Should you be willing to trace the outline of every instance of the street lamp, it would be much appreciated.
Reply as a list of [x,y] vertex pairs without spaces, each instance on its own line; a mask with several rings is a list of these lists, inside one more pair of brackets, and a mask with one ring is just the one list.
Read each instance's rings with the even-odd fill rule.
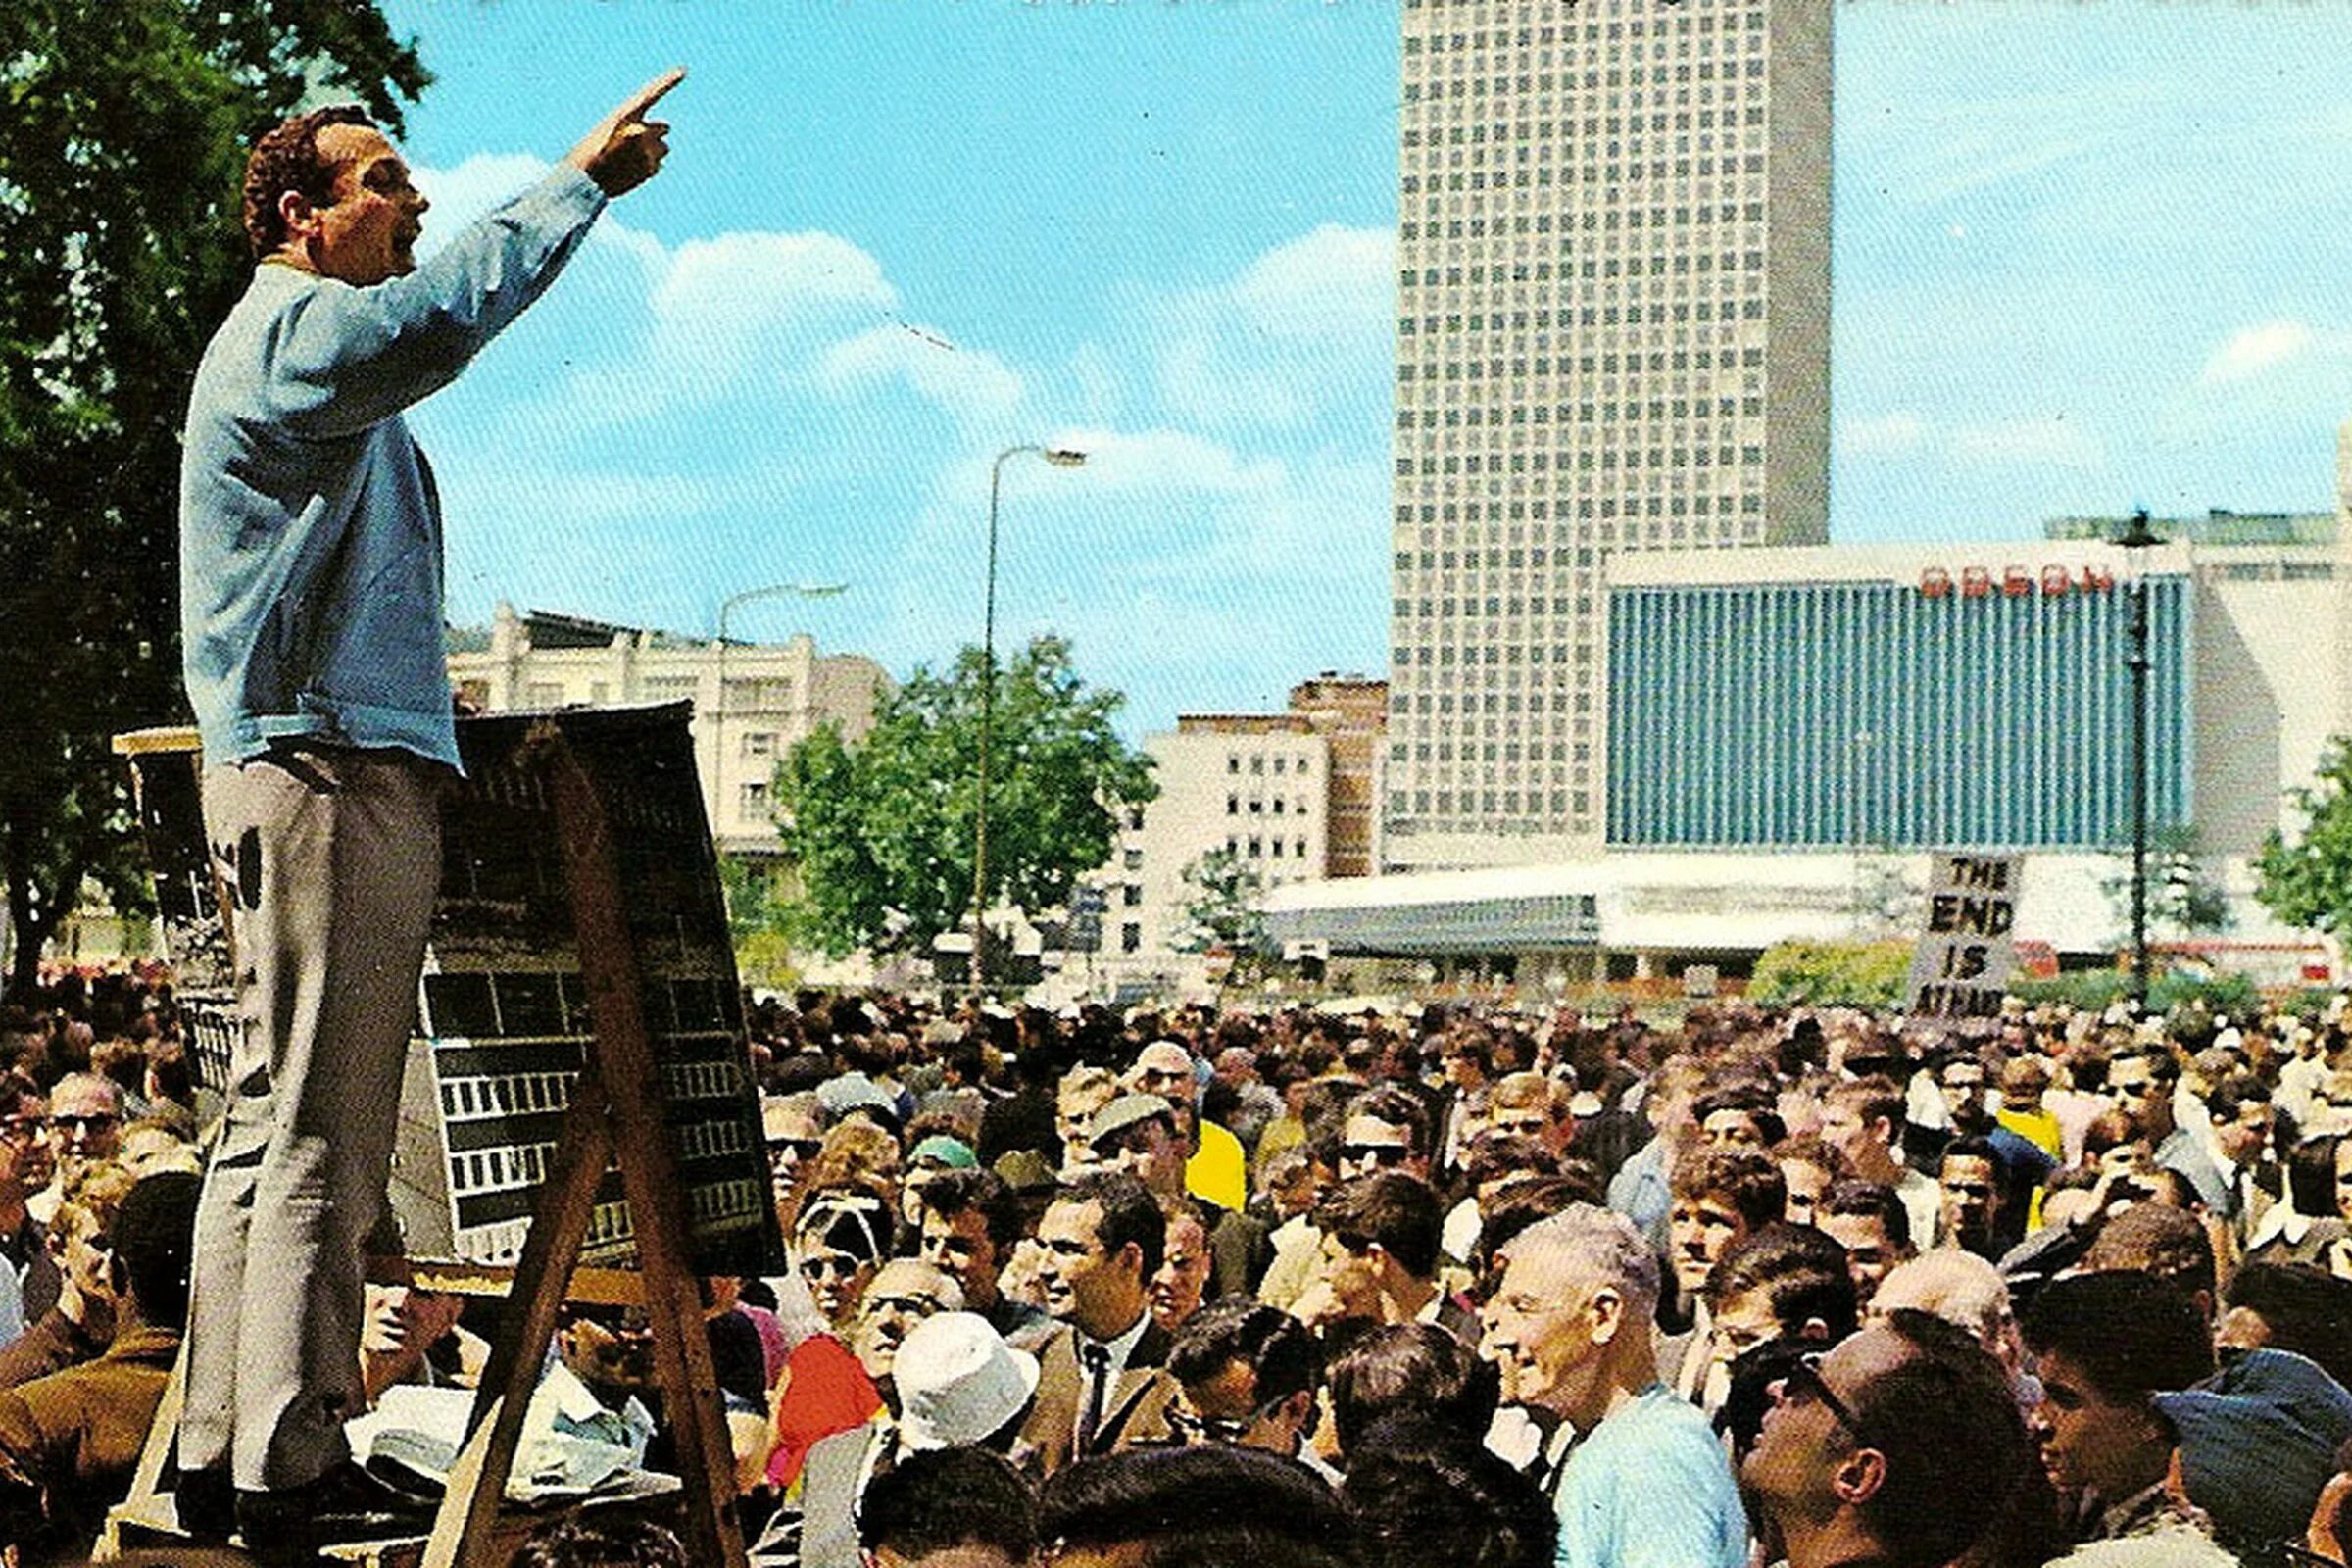
[[2150,530],[2147,511],[2135,511],[2125,533],[2115,542],[2124,552],[2123,577],[2130,607],[2127,666],[2132,676],[2132,991],[2143,1012],[2151,980],[2147,931],[2147,855],[2149,612],[2144,552],[2162,541]]
[[1082,466],[1087,454],[1071,448],[1019,444],[999,451],[992,465],[987,529],[982,683],[978,758],[970,981],[975,999],[983,994],[983,965],[986,937],[987,870],[987,836],[994,698],[994,648],[999,507],[1002,473],[1006,461],[1019,454],[1035,454],[1056,467]]

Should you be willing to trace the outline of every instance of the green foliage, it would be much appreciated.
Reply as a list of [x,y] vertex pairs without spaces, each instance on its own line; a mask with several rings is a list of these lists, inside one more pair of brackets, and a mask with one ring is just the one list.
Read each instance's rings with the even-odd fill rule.
[[1750,997],[1765,1003],[1843,1004],[1875,1007],[1892,1004],[1900,998],[1912,953],[1910,944],[1893,941],[1855,943],[1787,941],[1773,945],[1758,956],[1746,991]]
[[[2149,988],[2148,1010],[2161,1015],[2177,1007],[2202,1005],[2208,1010],[2237,1015],[2261,1008],[2261,991],[2251,978],[2242,974],[2203,975],[2178,970],[2154,975]],[[2124,969],[2070,971],[2042,979],[2013,981],[2007,990],[2029,1004],[2058,1003],[2070,1004],[2080,1011],[2099,1012],[2132,995],[2132,975]]]
[[791,960],[793,926],[793,882],[788,869],[769,857],[747,857],[720,852],[718,868],[739,975],[744,984],[779,990],[788,989],[798,981],[798,972]]
[[2079,1011],[2102,1012],[2113,1004],[2132,996],[2132,975],[2124,969],[2105,968],[2068,971],[2036,979],[2014,977],[2006,990],[2029,1004],[2056,1003],[2071,1005]]
[[[969,919],[977,819],[980,713],[985,666],[980,649],[965,648],[947,678],[919,667],[905,686],[879,700],[873,730],[853,748],[833,729],[820,730],[796,746],[779,766],[775,790],[784,854],[799,879],[791,916],[795,932],[838,955],[858,947],[928,955],[937,936]],[[990,904],[1042,911],[1065,905],[1078,877],[1101,866],[1113,851],[1121,807],[1146,803],[1156,794],[1149,759],[1120,740],[1110,724],[1124,696],[1087,687],[1073,670],[1066,641],[1043,635],[996,671],[987,819]]]
[[126,909],[146,896],[123,766],[109,752],[112,733],[182,717],[176,632],[177,435],[196,360],[251,272],[237,197],[245,145],[312,93],[361,101],[396,130],[398,97],[415,98],[430,77],[367,0],[274,0],[270,4],[208,5],[189,0],[8,0],[0,26],[0,689],[10,693],[8,744],[0,749],[0,862],[16,945],[11,989],[29,984],[42,947],[91,875]]
[[2179,1007],[2196,1006],[2213,1013],[2224,1013],[2240,1017],[2261,1010],[2263,993],[2251,977],[2240,973],[2201,975],[2175,970],[2152,980],[2149,993],[2149,1009],[2168,1013]]
[[1217,848],[1183,868],[1182,879],[1193,892],[1185,907],[1187,929],[1176,945],[1179,951],[1198,952],[1215,946],[1253,951],[1266,945],[1265,924],[1255,905],[1262,888],[1262,877],[1231,849]]
[[2280,921],[2289,926],[2343,934],[2352,918],[2352,741],[2341,735],[2332,737],[2324,751],[2312,783],[2287,792],[2305,825],[2291,844],[2276,828],[2268,835],[2254,865],[2258,876],[2256,898]]
[[[2193,824],[2163,824],[2150,828],[2147,862],[2147,919],[2151,939],[2227,931],[2234,923],[2226,892],[2210,875],[2198,857],[2198,834]],[[2132,886],[2128,849],[2120,871],[2100,880],[2117,923],[2119,947],[2129,941]]]

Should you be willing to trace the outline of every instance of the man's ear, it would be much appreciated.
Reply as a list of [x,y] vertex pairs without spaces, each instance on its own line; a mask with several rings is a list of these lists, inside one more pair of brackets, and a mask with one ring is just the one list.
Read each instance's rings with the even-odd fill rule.
[[1592,1324],[1592,1341],[1596,1346],[1607,1346],[1626,1325],[1625,1299],[1613,1289],[1602,1288],[1593,1294],[1586,1308]]
[[284,230],[289,239],[302,239],[318,231],[318,220],[316,209],[300,191],[289,190],[281,192],[277,200],[277,213]]
[[1832,1481],[1833,1489],[1842,1503],[1857,1507],[1868,1501],[1883,1487],[1886,1474],[1886,1459],[1879,1449],[1863,1447],[1857,1449],[1838,1464]]

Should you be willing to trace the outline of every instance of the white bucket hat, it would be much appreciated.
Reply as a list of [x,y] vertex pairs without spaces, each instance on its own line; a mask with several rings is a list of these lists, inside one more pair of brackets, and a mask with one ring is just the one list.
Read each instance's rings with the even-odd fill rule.
[[1009,1346],[985,1318],[969,1312],[946,1312],[927,1318],[908,1331],[898,1351],[892,1373],[901,1404],[900,1429],[906,1446],[918,1450],[980,1443],[1003,1428],[1028,1405],[1038,1387],[1041,1369],[1035,1355]]

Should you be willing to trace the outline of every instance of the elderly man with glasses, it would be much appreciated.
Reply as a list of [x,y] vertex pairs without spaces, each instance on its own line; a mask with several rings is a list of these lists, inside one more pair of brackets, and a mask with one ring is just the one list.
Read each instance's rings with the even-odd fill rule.
[[87,1165],[114,1157],[121,1147],[122,1116],[122,1089],[114,1081],[94,1073],[79,1072],[64,1075],[51,1090],[44,1129],[53,1162],[50,1182],[27,1200],[31,1215],[45,1226],[52,1220],[72,1182]]

